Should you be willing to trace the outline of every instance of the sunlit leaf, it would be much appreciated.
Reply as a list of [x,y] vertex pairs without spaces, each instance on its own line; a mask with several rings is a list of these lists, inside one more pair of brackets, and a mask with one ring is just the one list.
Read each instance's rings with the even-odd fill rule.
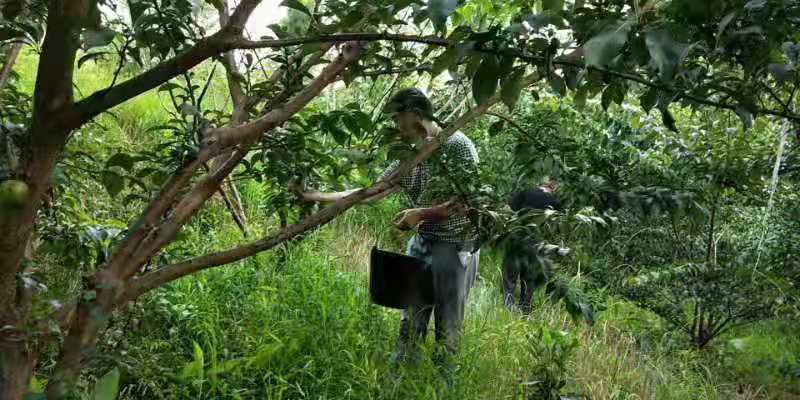
[[93,400],[112,400],[116,399],[119,391],[119,385],[120,373],[118,369],[114,368],[102,377],[97,383],[94,391]]

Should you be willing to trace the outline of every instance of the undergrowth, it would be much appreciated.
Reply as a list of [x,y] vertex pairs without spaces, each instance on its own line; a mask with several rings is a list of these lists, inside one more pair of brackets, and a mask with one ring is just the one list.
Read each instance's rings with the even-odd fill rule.
[[[500,255],[491,249],[482,250],[479,282],[472,293],[454,381],[447,387],[428,356],[420,365],[392,371],[389,364],[400,313],[370,304],[368,294],[368,255],[372,246],[401,251],[405,238],[384,226],[398,205],[390,203],[355,209],[303,240],[236,264],[185,278],[155,292],[119,315],[111,325],[134,327],[129,336],[114,335],[104,344],[90,374],[95,377],[116,366],[123,372],[121,399],[539,399],[545,385],[561,386],[557,392],[568,398],[615,399],[650,399],[797,398],[796,381],[780,374],[797,363],[784,357],[800,353],[800,340],[789,333],[786,323],[760,324],[739,332],[704,353],[686,349],[653,315],[621,300],[611,299],[593,327],[575,323],[560,306],[550,304],[540,292],[533,315],[529,319],[503,309],[498,284]],[[220,248],[243,240],[238,231],[193,229],[187,234],[198,237],[188,243],[209,243],[206,247]],[[429,356],[433,346],[432,333],[425,346]],[[215,240],[200,240],[204,234]]]

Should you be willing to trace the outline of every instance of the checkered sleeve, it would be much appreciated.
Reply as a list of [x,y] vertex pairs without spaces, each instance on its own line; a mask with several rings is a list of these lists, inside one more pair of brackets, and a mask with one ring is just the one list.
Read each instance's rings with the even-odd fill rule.
[[381,181],[385,179],[395,171],[399,166],[400,162],[399,160],[395,160],[387,166],[383,172],[381,174],[376,181],[377,182]]

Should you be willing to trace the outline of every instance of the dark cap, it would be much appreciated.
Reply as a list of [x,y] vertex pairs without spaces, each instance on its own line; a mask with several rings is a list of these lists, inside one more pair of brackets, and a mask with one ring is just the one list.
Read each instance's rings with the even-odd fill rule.
[[387,114],[402,112],[414,112],[430,120],[436,120],[433,114],[433,105],[426,95],[419,88],[408,88],[395,93],[388,101],[382,111]]

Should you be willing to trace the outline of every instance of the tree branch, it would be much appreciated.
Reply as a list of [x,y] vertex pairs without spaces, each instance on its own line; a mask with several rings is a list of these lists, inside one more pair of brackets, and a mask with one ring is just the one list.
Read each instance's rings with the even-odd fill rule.
[[172,240],[183,225],[220,187],[223,181],[248,153],[251,143],[243,144],[242,148],[236,151],[224,162],[217,169],[212,171],[199,182],[192,189],[175,207],[170,216],[153,231],[152,237],[146,239],[145,242],[131,259],[127,260],[122,279],[127,279],[134,275],[139,268],[166,244]]
[[423,65],[415,67],[405,68],[386,69],[370,71],[365,71],[361,72],[358,76],[369,77],[373,77],[387,75],[391,75],[407,73],[416,72],[427,72],[431,70],[431,65]]
[[[222,52],[237,48],[244,49],[279,48],[314,43],[324,43],[328,46],[333,43],[353,41],[386,41],[419,43],[449,48],[458,44],[443,38],[389,33],[346,33],[312,36],[300,38],[255,41],[244,38],[236,28],[253,2],[257,5],[258,1],[242,1],[231,19],[231,27],[226,28],[199,42],[189,50],[120,85],[114,90],[104,93],[96,93],[77,103],[75,109],[62,115],[60,120],[73,130],[100,113],[127,100],[167,82],[171,78],[187,71],[201,62]],[[552,61],[553,65],[592,69],[611,76],[635,82],[651,88],[665,91],[674,92],[674,88],[652,82],[637,75],[600,68],[586,66],[569,58]],[[515,57],[527,62],[540,63],[546,61],[543,57],[529,55],[516,50],[501,50],[479,48],[475,51],[499,55]],[[711,100],[683,92],[676,92],[676,98],[688,100],[699,104],[736,111],[736,105]],[[794,120],[800,122],[800,115],[792,114],[781,111],[760,108],[755,110],[756,114],[772,115]]]
[[[459,44],[440,37],[429,37],[383,32],[381,33],[344,33],[328,35],[321,35],[303,38],[252,41],[242,38],[238,39],[234,45],[239,48],[255,49],[260,48],[274,48],[324,42],[328,43],[354,40],[363,41],[384,41],[421,43],[449,48]],[[583,68],[594,70],[615,77],[639,83],[648,87],[670,92],[675,92],[674,88],[652,82],[637,75],[595,67],[589,67],[582,63],[574,61],[582,52],[576,52],[577,56],[572,56],[552,61],[553,65]],[[481,48],[475,48],[476,51],[498,55],[511,56],[528,62],[539,63],[546,61],[544,57],[525,54],[520,51],[508,49],[500,50]],[[713,101],[687,93],[677,92],[676,98],[685,99],[699,104],[736,111],[736,105]],[[762,108],[753,111],[759,114],[772,115],[790,119],[800,121],[800,115]]]
[[336,60],[326,66],[316,79],[305,88],[291,101],[253,121],[239,126],[219,129],[208,130],[204,144],[218,152],[251,138],[255,138],[285,121],[292,115],[297,112],[317,96],[324,88],[337,79],[340,73],[360,56],[360,43],[349,43]]
[[57,117],[59,122],[70,130],[76,129],[102,112],[150,90],[189,70],[205,60],[225,51],[237,48],[232,45],[241,34],[247,20],[252,12],[262,0],[242,0],[230,18],[226,26],[214,34],[198,42],[189,49],[139,75],[120,84],[109,90],[101,90],[75,103],[73,107]]
[[[426,142],[413,159],[402,162],[398,168],[384,180],[375,183],[371,186],[355,192],[299,222],[289,226],[259,240],[228,250],[199,257],[175,264],[168,265],[130,281],[124,295],[119,304],[135,299],[143,293],[187,275],[203,270],[232,263],[265,251],[306,232],[329,222],[342,213],[363,200],[379,195],[394,186],[401,177],[410,171],[413,167],[429,157],[455,132],[485,113],[493,105],[500,101],[500,96],[496,95],[467,112],[446,128],[435,138]],[[524,80],[523,85],[527,87],[539,80],[540,76],[534,74]]]
[[245,143],[242,148],[229,157],[219,168],[215,169],[195,186],[175,207],[170,217],[156,229],[152,231],[152,237],[144,240],[144,244],[137,246],[137,251],[123,261],[124,267],[118,270],[120,279],[127,279],[137,271],[141,265],[164,245],[173,239],[179,229],[220,186],[222,182],[247,153],[250,143],[257,140],[260,135],[283,123],[319,95],[323,89],[336,79],[339,73],[358,58],[360,54],[360,44],[350,42],[335,61],[329,64],[312,83],[287,104],[252,122],[234,127],[223,128],[217,131],[219,139],[208,147],[213,155],[234,145]]
[[24,43],[13,43],[7,51],[5,55],[5,59],[2,66],[2,69],[0,69],[0,92],[4,89],[11,74],[11,72]]

